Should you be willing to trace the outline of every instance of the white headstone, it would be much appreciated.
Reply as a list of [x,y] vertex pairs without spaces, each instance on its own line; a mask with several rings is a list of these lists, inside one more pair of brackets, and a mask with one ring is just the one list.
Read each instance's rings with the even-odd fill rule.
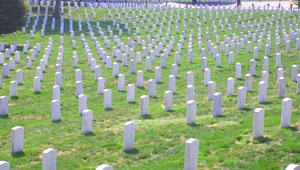
[[169,90],[173,92],[174,93],[176,92],[175,88],[176,90],[176,86],[175,82],[176,84],[175,80],[175,76],[174,75],[170,75],[169,78]]
[[11,81],[10,84],[10,97],[12,98],[17,97],[18,88],[18,84],[17,81]]
[[60,100],[60,87],[56,85],[54,86],[53,87],[53,95],[52,100]]
[[187,104],[187,124],[195,124],[197,109],[197,102],[194,100],[188,100],[186,106]]
[[263,68],[264,71],[268,71],[269,69],[269,57],[264,57]]
[[61,120],[61,109],[60,100],[52,100],[52,121],[57,121]]
[[234,93],[234,78],[230,77],[229,79],[228,77],[227,84],[227,96],[232,96]]
[[289,164],[286,168],[285,170],[300,170],[300,166],[295,164]]
[[210,80],[210,75],[211,73],[209,68],[206,68],[204,71],[204,85],[208,85],[208,84]]
[[298,69],[298,65],[293,65],[292,68],[292,81],[296,82],[297,81]]
[[44,151],[43,152],[42,170],[56,170],[56,166],[57,152],[55,149],[49,148]]
[[16,76],[18,84],[18,85],[23,84],[23,71],[21,70],[17,70]]
[[0,161],[0,169],[3,170],[9,170],[10,168],[10,163],[5,161]]
[[164,97],[164,109],[165,111],[169,111],[172,110],[173,95],[173,92],[169,90],[167,90],[166,92],[165,90]]
[[252,90],[252,78],[251,74],[246,74],[245,85],[247,93],[248,92]]
[[119,73],[119,63],[115,62],[113,64],[113,77],[117,77]]
[[213,117],[216,117],[221,115],[222,111],[222,94],[220,93],[214,93],[213,100]]
[[187,88],[187,101],[192,100],[194,100],[195,96],[195,86],[193,85],[188,85]]
[[81,94],[83,94],[83,82],[81,81],[77,81],[76,84],[76,97],[77,97]]
[[245,108],[246,102],[246,88],[244,87],[239,87],[238,90],[238,102],[237,100],[238,109],[242,109]]
[[234,64],[234,53],[231,51],[229,54],[229,64]]
[[88,134],[92,132],[92,127],[93,115],[93,111],[88,109],[84,109],[86,110],[83,110],[82,115],[82,130],[83,134]]
[[256,108],[254,111],[253,128],[253,136],[254,140],[256,138],[262,137],[263,135],[264,119],[264,109],[260,108]]
[[80,69],[76,69],[75,76],[75,82],[80,81],[82,81],[82,70]]
[[135,88],[134,84],[129,84],[127,87],[127,102],[134,102],[135,100]]
[[131,121],[124,123],[124,127],[123,144],[123,150],[125,151],[132,150],[134,148],[135,138],[135,123]]
[[35,76],[34,79],[34,93],[39,93],[40,91],[40,87],[41,81],[39,76]]
[[8,115],[8,97],[6,96],[1,96],[0,99],[0,114],[1,116],[5,116]]
[[113,170],[113,167],[111,165],[103,164],[99,166],[95,169],[98,170]]
[[213,100],[214,92],[215,94],[216,82],[214,81],[209,81],[208,84],[208,100]]
[[281,127],[284,128],[289,127],[291,122],[292,106],[292,99],[290,98],[285,98],[282,100],[282,104],[281,119]]
[[199,140],[192,138],[191,138],[186,141],[185,155],[184,166],[184,170],[197,170],[198,153],[199,147]]
[[135,61],[136,60],[132,59],[130,61],[130,73],[133,74],[135,73]]
[[144,72],[140,70],[137,72],[137,86],[138,88],[142,88],[143,86]]
[[161,81],[161,68],[160,67],[156,67],[155,70],[155,82],[158,83]]
[[149,87],[149,96],[151,97],[155,97],[156,95],[156,85],[155,80],[151,79],[148,81]]
[[264,81],[260,81],[259,86],[259,103],[262,103],[266,102],[267,92],[267,83]]
[[80,94],[78,97],[79,112],[79,114],[82,114],[85,109],[87,109],[87,95],[83,94]]
[[108,109],[112,108],[112,91],[109,89],[105,89],[104,92],[104,108],[107,109]]
[[140,114],[141,116],[145,116],[148,115],[149,111],[149,96],[144,95],[140,97]]
[[94,79],[97,83],[99,77],[101,77],[101,66],[95,66]]
[[241,79],[242,70],[241,63],[236,63],[236,77],[237,79]]
[[55,85],[61,86],[59,87],[62,88],[62,73],[60,72],[56,72],[55,77]]
[[16,126],[12,128],[12,133],[11,140],[12,144],[11,147],[11,151],[13,154],[18,153],[23,151],[24,135],[24,128],[19,126]]
[[276,67],[279,68],[281,67],[281,54],[280,53],[276,53]]
[[194,80],[193,75],[194,75],[192,71],[188,71],[190,72],[187,72],[187,87],[189,85],[193,85],[194,84]]
[[123,74],[119,74],[118,79],[118,90],[120,91],[124,91],[125,85],[125,75]]
[[105,85],[105,78],[103,77],[99,77],[98,80],[98,94],[103,94],[104,93]]
[[253,58],[250,62],[250,74],[253,75],[251,76],[256,75],[256,62]]
[[286,78],[285,77],[281,77],[279,78],[278,87],[278,97],[280,98],[284,98],[285,97],[286,89]]
[[297,94],[300,94],[300,74],[298,74],[297,79]]

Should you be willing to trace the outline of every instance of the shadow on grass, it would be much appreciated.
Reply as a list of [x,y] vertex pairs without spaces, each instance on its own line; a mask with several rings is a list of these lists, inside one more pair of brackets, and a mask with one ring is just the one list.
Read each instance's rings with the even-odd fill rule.
[[141,116],[143,119],[151,119],[151,116],[149,115],[145,115]]
[[249,108],[246,107],[240,110],[247,111],[248,112],[252,110],[253,109]]
[[138,102],[135,101],[131,101],[133,102],[127,102],[130,104],[136,104]]
[[62,121],[60,120],[56,120],[54,121],[52,120],[53,123],[60,123]]
[[105,111],[109,111],[114,110],[113,108],[106,108]]
[[254,94],[258,93],[256,92],[258,91],[253,91],[252,88],[249,92],[248,90],[247,93]]
[[9,115],[0,115],[0,118],[3,119],[9,119]]
[[90,133],[85,133],[82,135],[87,136],[94,136],[96,135],[92,132],[88,132]]
[[271,102],[263,102],[259,104],[268,105],[272,104],[272,102]]
[[271,141],[273,140],[268,137],[260,137],[258,138],[257,138],[253,140],[253,144],[266,143],[270,142]]
[[25,154],[22,150],[22,152],[15,153],[11,153],[14,158],[17,158],[25,156]]
[[152,96],[154,97],[148,96],[153,99],[158,99],[158,97],[156,96]]
[[164,110],[167,112],[174,112],[176,111],[172,109],[170,110]]
[[12,100],[18,100],[18,96],[13,96],[15,97],[11,97]]
[[125,151],[123,151],[127,154],[136,155],[140,152],[138,150],[134,148],[134,149],[129,150]]
[[138,89],[145,90],[145,87],[137,87]]
[[293,126],[288,127],[285,129],[287,129],[294,132],[298,131],[298,128]]
[[155,84],[165,84],[162,82],[158,82]]
[[215,118],[225,118],[227,116],[225,115],[219,115],[217,116],[213,117]]
[[41,92],[34,92],[34,94],[41,94]]
[[195,123],[196,124],[188,124],[188,126],[193,127],[198,127],[196,128],[200,127],[200,125]]

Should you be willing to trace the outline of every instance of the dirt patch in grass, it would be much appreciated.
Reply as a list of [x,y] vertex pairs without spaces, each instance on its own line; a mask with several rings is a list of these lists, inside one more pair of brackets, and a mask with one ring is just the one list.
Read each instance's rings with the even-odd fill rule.
[[25,116],[15,115],[17,116],[12,116],[10,117],[14,120],[35,120],[46,119],[47,117],[48,116],[33,115],[29,115]]
[[9,101],[8,106],[12,106],[16,105],[16,102],[10,102]]
[[76,149],[72,148],[71,150],[67,151],[60,151],[57,153],[59,157],[61,155],[66,155],[71,154],[71,153],[76,151]]
[[220,122],[208,125],[207,127],[225,127],[235,125],[239,123],[235,121],[223,121],[225,122]]

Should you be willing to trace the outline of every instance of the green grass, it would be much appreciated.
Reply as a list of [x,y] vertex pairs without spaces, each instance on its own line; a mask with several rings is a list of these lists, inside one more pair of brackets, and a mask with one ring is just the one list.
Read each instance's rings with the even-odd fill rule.
[[[296,83],[291,81],[292,64],[299,64],[298,53],[295,49],[295,43],[291,43],[291,53],[285,53],[285,44],[282,37],[282,29],[280,20],[280,30],[282,65],[287,82],[286,96],[293,99],[292,127],[283,129],[280,126],[282,99],[277,97],[278,89],[276,83],[277,71],[275,65],[275,23],[271,31],[268,25],[266,33],[272,31],[272,41],[269,68],[269,82],[267,104],[258,104],[258,84],[261,79],[266,38],[258,55],[256,71],[257,76],[253,77],[253,84],[252,91],[247,93],[246,109],[237,110],[237,88],[245,85],[245,75],[250,72],[250,60],[253,56],[253,48],[257,46],[257,42],[252,42],[252,53],[247,53],[245,48],[241,50],[241,54],[237,56],[235,51],[235,62],[242,62],[242,80],[235,80],[235,96],[226,97],[226,86],[228,77],[235,77],[235,65],[229,65],[224,52],[219,52],[222,56],[222,67],[216,69],[213,57],[207,50],[208,66],[211,70],[211,80],[216,81],[216,92],[223,93],[223,117],[212,118],[212,101],[207,101],[207,87],[203,84],[204,74],[201,68],[201,54],[198,50],[197,37],[198,31],[195,18],[193,26],[189,26],[189,20],[186,21],[188,38],[190,30],[194,30],[193,46],[194,56],[194,62],[190,64],[187,60],[188,39],[185,39],[181,55],[181,63],[178,68],[178,76],[176,80],[176,92],[173,96],[173,112],[164,112],[162,106],[164,98],[164,93],[168,88],[168,77],[171,73],[171,66],[174,62],[174,57],[181,34],[176,35],[175,22],[177,15],[177,9],[174,13],[174,22],[171,28],[171,35],[175,36],[174,48],[166,62],[166,68],[162,68],[162,82],[156,85],[157,98],[150,98],[149,117],[144,118],[139,115],[140,96],[148,94],[148,80],[154,77],[154,68],[160,65],[159,57],[151,66],[151,71],[144,71],[144,88],[136,88],[136,103],[127,103],[127,93],[117,91],[117,78],[112,77],[112,70],[107,70],[98,56],[89,35],[82,8],[77,12],[72,8],[74,23],[75,39],[77,43],[77,51],[79,58],[78,66],[83,72],[84,94],[88,95],[88,108],[93,110],[93,135],[82,135],[81,126],[82,117],[78,114],[78,101],[75,97],[75,72],[76,68],[72,68],[72,54],[73,50],[70,43],[68,14],[64,13],[65,23],[65,52],[63,66],[63,88],[61,92],[62,120],[56,123],[51,122],[51,110],[52,88],[55,83],[55,66],[59,44],[59,21],[56,22],[56,31],[51,31],[51,20],[48,21],[45,37],[41,38],[39,32],[35,34],[34,40],[30,38],[29,29],[25,35],[18,31],[16,36],[10,35],[0,37],[0,41],[8,45],[16,41],[21,45],[30,39],[31,48],[37,43],[41,43],[41,51],[36,59],[32,64],[32,69],[26,69],[26,54],[21,53],[21,63],[16,65],[16,70],[21,68],[24,72],[24,84],[18,87],[18,99],[9,99],[9,116],[0,118],[0,160],[10,161],[11,169],[29,170],[42,168],[42,151],[50,147],[58,150],[57,169],[61,170],[72,169],[94,169],[99,165],[104,163],[112,165],[116,169],[183,169],[184,162],[185,142],[189,137],[197,138],[200,142],[199,146],[198,169],[283,169],[290,163],[300,163],[300,149],[299,139],[300,117],[299,107],[300,97],[296,93]],[[106,88],[112,89],[112,110],[105,110],[103,106],[103,96],[97,93],[97,84],[94,80],[94,76],[87,64],[78,29],[76,13],[80,13],[86,39],[98,64],[102,66],[102,76],[106,78]],[[197,117],[196,124],[192,126],[186,125],[186,74],[189,70],[194,72],[195,96],[197,103]],[[54,48],[41,84],[41,93],[36,95],[33,91],[33,79],[50,37],[54,39]],[[123,124],[131,120],[136,122],[135,150],[129,152],[122,152]],[[264,138],[252,140],[253,110],[258,107],[265,108],[265,117]],[[18,125],[25,128],[24,152],[17,155],[11,155],[11,128]],[[10,78],[3,78],[0,94],[9,96],[9,86],[10,81],[16,80],[16,71],[10,71]],[[91,9],[87,8],[95,34],[103,47],[103,41],[97,33],[96,22],[102,20],[102,15],[107,15],[108,11],[97,12],[97,20],[92,20]],[[119,73],[125,74],[126,84],[136,84],[136,75],[129,74],[129,67],[123,67],[120,63]],[[202,37],[203,47],[207,48],[205,37],[206,26],[210,28],[210,37],[213,38],[212,24],[207,16],[207,23],[202,23]],[[238,17],[226,12],[225,17],[229,19],[235,34],[240,35],[241,29],[235,30],[234,25]],[[230,35],[226,26],[224,32],[218,31],[220,42],[224,40],[224,35]],[[112,23],[107,16],[108,21],[100,24],[108,37],[107,26]],[[126,45],[128,36],[122,24],[121,27],[125,36],[119,37]],[[136,71],[145,69],[145,58],[142,63],[136,65]],[[262,17],[260,12],[254,12],[254,19],[258,20]],[[140,28],[142,39],[146,40],[147,34]],[[136,43],[136,48],[135,52],[142,51],[142,47]],[[180,33],[183,32],[182,19],[179,23]],[[43,17],[41,17],[37,30],[41,29]],[[293,18],[287,15],[285,23]],[[167,25],[164,26],[163,35],[167,32]],[[104,49],[112,55],[112,49]],[[191,12],[187,10],[188,20]],[[183,20],[183,8],[180,15]],[[200,15],[200,22],[203,15],[201,10]],[[272,11],[267,16],[271,19]],[[144,25],[148,24],[149,15]],[[193,9],[194,17],[198,15]],[[217,25],[218,21],[212,13]],[[118,34],[115,27],[111,28]],[[139,28],[141,23],[136,23]],[[147,12],[143,10],[143,16]],[[113,39],[110,39],[113,47]],[[161,16],[160,22],[164,21]],[[110,11],[115,14],[114,10]]]

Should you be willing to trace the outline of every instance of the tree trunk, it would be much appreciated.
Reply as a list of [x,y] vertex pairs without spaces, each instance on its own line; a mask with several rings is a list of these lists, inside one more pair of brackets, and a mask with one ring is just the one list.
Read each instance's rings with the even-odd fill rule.
[[56,0],[55,11],[53,12],[53,16],[52,17],[57,19],[60,18],[60,14],[61,8],[60,10],[61,6],[61,0]]

